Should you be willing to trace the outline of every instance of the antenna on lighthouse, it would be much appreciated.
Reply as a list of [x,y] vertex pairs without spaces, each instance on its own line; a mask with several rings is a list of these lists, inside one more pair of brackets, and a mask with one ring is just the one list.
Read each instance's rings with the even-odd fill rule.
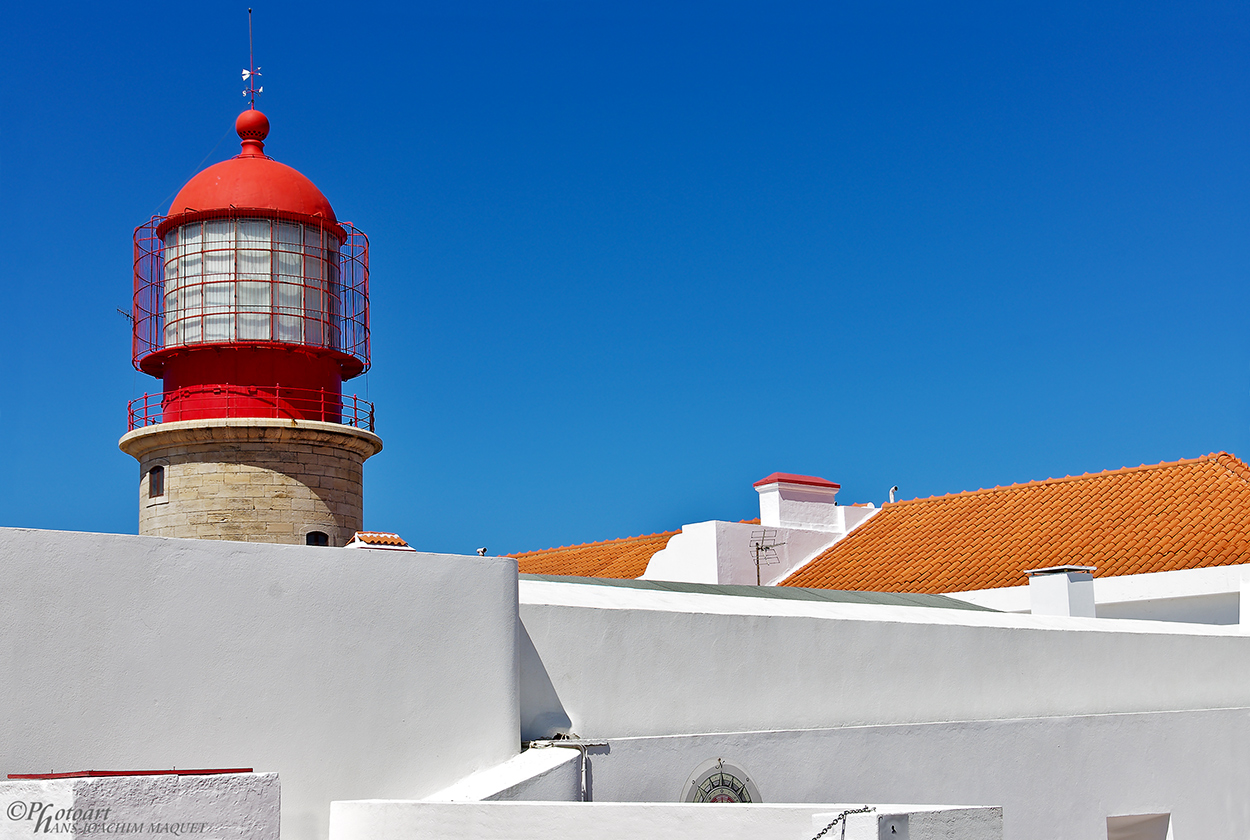
[[249,48],[249,68],[242,71],[242,80],[248,83],[248,88],[243,91],[243,95],[250,98],[250,108],[255,111],[255,98],[257,94],[263,93],[263,87],[256,88],[255,79],[261,76],[260,67],[255,66],[254,61],[252,26],[252,8],[248,7]]

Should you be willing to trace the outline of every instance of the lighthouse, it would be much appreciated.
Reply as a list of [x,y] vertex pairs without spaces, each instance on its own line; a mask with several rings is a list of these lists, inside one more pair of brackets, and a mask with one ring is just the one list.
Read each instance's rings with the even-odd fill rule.
[[374,430],[374,408],[368,401],[343,394],[343,382],[366,372],[370,364],[368,239],[361,231],[338,219],[328,200],[306,176],[264,154],[270,121],[253,107],[236,119],[241,153],[198,173],[178,192],[168,212],[135,229],[134,243],[133,365],[161,381],[160,389],[130,402],[129,429],[118,446],[139,461],[139,532],[145,535],[343,546],[363,524],[363,462],[383,447]]

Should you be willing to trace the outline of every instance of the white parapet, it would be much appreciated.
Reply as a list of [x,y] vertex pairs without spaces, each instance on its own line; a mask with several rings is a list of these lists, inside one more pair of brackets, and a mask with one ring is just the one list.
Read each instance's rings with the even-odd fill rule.
[[[764,837],[780,840],[808,840],[841,812],[865,808],[864,804],[713,804],[600,802],[596,803],[511,802],[443,803],[375,800],[333,802],[331,808],[329,840],[549,840],[554,837],[575,837],[584,840],[626,840],[679,837],[683,840],[757,840]],[[909,818],[914,819],[910,840],[1002,840],[1002,809],[931,806],[869,806],[875,811],[860,815],[870,818],[872,833],[853,836],[876,839],[877,813],[894,817],[898,826]],[[837,833],[826,833],[826,837],[841,838],[841,825]],[[962,830],[958,833],[948,833],[952,825]]]
[[1239,570],[1238,609],[1238,623],[1242,629],[1250,629],[1250,566],[1242,565]]
[[528,749],[505,762],[472,774],[440,792],[425,797],[425,801],[444,802],[465,802],[495,800],[576,801],[580,799],[579,767],[580,753],[574,749],[547,748],[543,749]]
[[201,836],[218,840],[279,840],[280,785],[277,773],[218,773],[202,775],[128,775],[16,780],[0,782],[0,805],[5,811],[0,820],[0,840],[33,840],[49,835],[65,838],[91,838],[139,835],[157,840],[186,836]]
[[882,805],[866,808],[813,815],[811,826],[813,834],[817,834],[831,825],[846,820],[845,832],[833,835],[844,840],[1000,840],[1003,836],[1003,809],[999,807],[975,806]]

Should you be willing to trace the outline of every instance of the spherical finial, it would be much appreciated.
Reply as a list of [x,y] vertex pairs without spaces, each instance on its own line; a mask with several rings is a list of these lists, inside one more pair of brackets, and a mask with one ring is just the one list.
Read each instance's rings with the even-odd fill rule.
[[269,131],[269,121],[263,113],[253,108],[242,112],[236,120],[236,130],[242,142],[241,157],[264,156],[264,141]]
[[242,112],[236,120],[236,131],[242,140],[255,140],[264,141],[268,135],[270,126],[267,118],[261,111],[250,109]]

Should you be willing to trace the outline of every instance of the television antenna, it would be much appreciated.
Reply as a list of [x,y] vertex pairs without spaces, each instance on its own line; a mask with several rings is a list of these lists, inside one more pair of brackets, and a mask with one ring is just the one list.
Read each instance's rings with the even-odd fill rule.
[[780,533],[775,529],[760,529],[752,532],[751,541],[751,549],[754,555],[757,574],[757,586],[761,585],[761,566],[780,564],[780,558],[776,549],[787,543],[775,541]]
[[243,96],[250,97],[250,108],[255,111],[255,98],[257,94],[263,93],[263,86],[258,89],[255,85],[255,80],[261,76],[260,67],[255,66],[253,52],[252,17],[252,8],[248,7],[249,49],[249,67],[242,70],[242,80],[248,83],[248,87],[243,92]]

